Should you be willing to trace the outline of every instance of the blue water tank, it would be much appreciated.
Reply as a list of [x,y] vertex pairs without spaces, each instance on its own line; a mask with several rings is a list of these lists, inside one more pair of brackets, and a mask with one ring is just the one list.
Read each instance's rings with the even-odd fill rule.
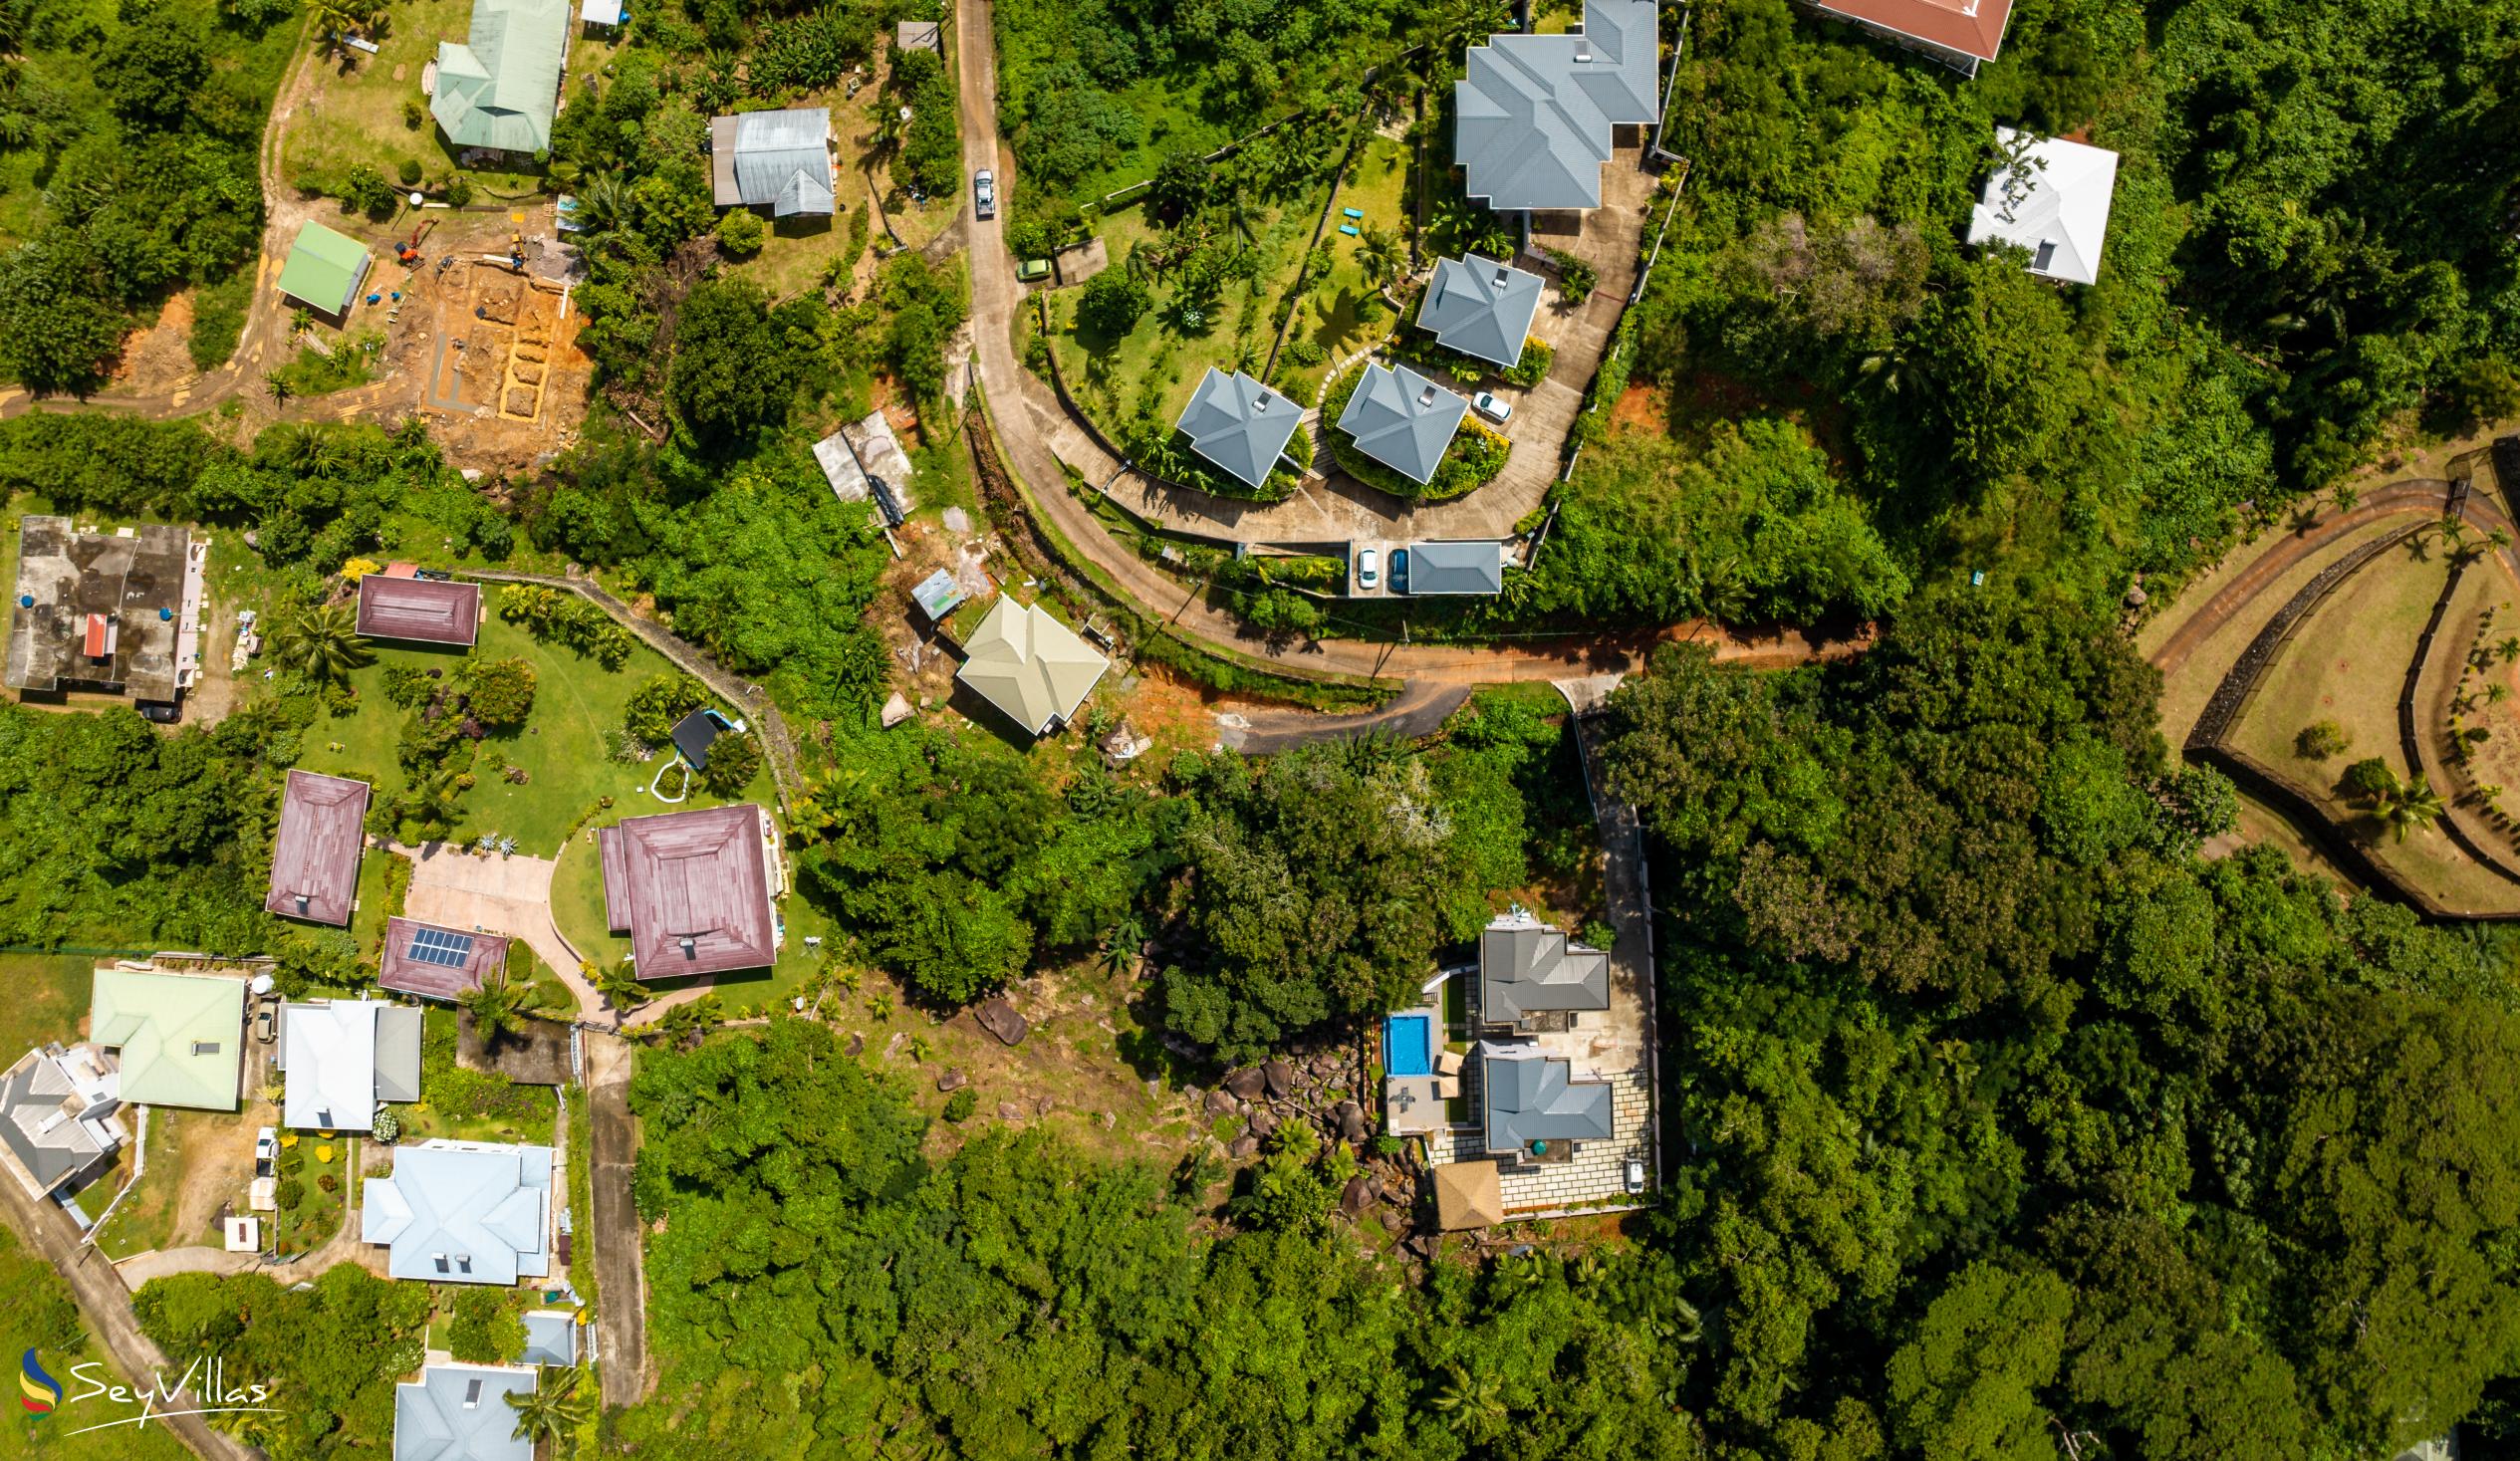
[[170,621],[174,616],[170,609],[161,607],[158,612],[158,616],[161,621]]
[[35,601],[31,595],[21,595],[19,602],[20,607],[30,609],[34,607]]

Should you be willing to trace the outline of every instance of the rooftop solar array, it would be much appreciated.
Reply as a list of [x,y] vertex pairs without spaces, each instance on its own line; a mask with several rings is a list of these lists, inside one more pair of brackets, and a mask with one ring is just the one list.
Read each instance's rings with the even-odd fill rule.
[[415,930],[408,948],[409,955],[419,961],[447,968],[463,968],[471,953],[474,940],[468,935],[434,927],[422,926]]

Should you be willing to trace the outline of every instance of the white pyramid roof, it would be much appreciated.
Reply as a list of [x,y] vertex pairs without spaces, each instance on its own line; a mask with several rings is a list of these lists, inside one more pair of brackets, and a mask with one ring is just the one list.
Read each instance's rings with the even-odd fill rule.
[[[2097,279],[2113,200],[2118,153],[2060,138],[2037,139],[2024,153],[2025,169],[2018,177],[2009,165],[2000,164],[1991,172],[1980,202],[1973,208],[1967,240],[1972,246],[2001,241],[2031,253],[2030,273],[2054,280],[2092,285]],[[2008,149],[2019,134],[2013,127],[1997,126],[1997,143]]]

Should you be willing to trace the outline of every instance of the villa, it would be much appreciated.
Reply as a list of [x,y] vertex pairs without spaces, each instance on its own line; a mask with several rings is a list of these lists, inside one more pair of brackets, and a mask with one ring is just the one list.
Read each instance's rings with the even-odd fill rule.
[[630,818],[598,833],[609,932],[630,934],[633,960],[641,979],[668,978],[764,967],[774,963],[783,931],[773,906],[776,833],[768,813],[756,805],[742,805]]
[[1025,605],[1002,595],[963,647],[966,657],[954,675],[1027,733],[1038,738],[1072,719],[1109,667],[1109,659],[1037,604]]
[[150,525],[108,533],[78,531],[67,517],[29,513],[21,522],[17,573],[11,604],[4,679],[9,688],[33,692],[85,690],[127,695],[138,702],[173,703],[198,673],[198,637],[208,542],[197,542],[181,527]]
[[100,1050],[83,1046],[66,1050],[57,1045],[30,1051],[0,1076],[0,1147],[5,1149],[10,1170],[30,1196],[43,1197],[101,1171],[127,1137],[118,1117],[121,1104],[115,1074]]
[[90,1033],[96,1045],[115,1051],[120,1065],[114,1093],[124,1103],[235,1110],[241,1084],[246,987],[241,979],[113,966],[94,971]]
[[549,1146],[476,1143],[438,1139],[395,1149],[391,1176],[367,1178],[362,1190],[362,1238],[389,1248],[387,1271],[392,1278],[426,1282],[512,1285],[522,1278],[546,1278],[552,1273],[554,1150]]
[[571,24],[570,0],[475,0],[467,42],[442,42],[429,70],[430,111],[453,146],[524,156],[549,151]]
[[1602,205],[1602,166],[1613,157],[1617,127],[1653,123],[1658,118],[1656,6],[1649,0],[1587,0],[1580,32],[1569,34],[1504,34],[1465,51],[1463,78],[1455,83],[1456,122],[1455,155],[1466,170],[1466,194],[1498,211],[1590,210]]
[[1419,328],[1433,333],[1442,347],[1503,368],[1512,369],[1520,361],[1544,292],[1544,281],[1537,275],[1473,253],[1438,261],[1415,322]]
[[1263,488],[1301,422],[1302,408],[1291,399],[1242,371],[1227,373],[1210,366],[1176,424],[1198,455],[1252,489]]
[[2011,127],[1997,126],[1994,139],[2007,157],[1989,176],[1980,201],[1973,207],[1966,239],[1970,245],[2008,245],[2029,254],[2028,272],[2057,283],[2096,284],[2113,202],[2118,153],[2061,138],[2028,136]]
[[266,910],[283,916],[337,926],[348,926],[356,905],[360,859],[364,851],[364,822],[371,790],[366,782],[296,770],[287,773],[279,827],[275,837]]
[[282,1007],[276,1065],[287,1075],[282,1123],[297,1129],[367,1131],[373,1129],[375,1111],[379,1101],[412,1102],[420,1099],[422,1018],[419,1009],[371,1000],[288,1001]]
[[362,636],[433,645],[469,648],[476,644],[480,615],[481,592],[478,584],[418,576],[406,566],[397,565],[382,572],[369,574],[361,578],[355,627]]
[[396,1383],[391,1461],[531,1461],[536,1451],[533,1439],[515,1434],[518,1411],[505,1397],[533,1393],[538,1371],[522,1365],[424,1364],[418,1380]]
[[1440,386],[1406,366],[1387,367],[1378,363],[1369,365],[1343,409],[1338,426],[1351,434],[1361,453],[1422,485],[1430,482],[1467,411],[1470,402],[1456,392]]
[[710,145],[714,204],[719,207],[768,207],[773,217],[829,216],[836,211],[835,167],[832,152],[833,130],[828,108],[813,108],[749,113],[712,118]]

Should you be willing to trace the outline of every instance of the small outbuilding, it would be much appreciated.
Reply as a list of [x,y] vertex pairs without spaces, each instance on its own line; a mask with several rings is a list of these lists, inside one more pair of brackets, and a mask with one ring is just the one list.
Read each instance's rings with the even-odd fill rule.
[[387,573],[371,573],[361,579],[355,628],[362,636],[469,648],[477,642],[481,596],[479,584]]
[[1449,1163],[1433,1167],[1438,1226],[1447,1232],[1498,1225],[1505,1220],[1499,1168],[1492,1159]]
[[1973,208],[1966,241],[1973,245],[2006,244],[2029,253],[2028,271],[2051,282],[2096,284],[2113,202],[2118,153],[2061,138],[2029,136],[2010,127],[1998,126],[1994,135],[2004,158],[1990,175],[1979,203]]
[[524,1314],[523,1319],[527,1343],[522,1358],[528,1364],[570,1367],[577,1363],[578,1349],[577,1319],[573,1312],[560,1310],[536,1310]]
[[279,825],[274,843],[266,911],[284,916],[347,927],[355,907],[360,860],[364,850],[364,821],[372,789],[367,782],[291,769],[287,775]]
[[373,259],[365,245],[312,219],[301,225],[278,280],[279,292],[336,321],[346,316],[367,275]]
[[972,688],[1031,735],[1039,737],[1072,717],[1109,667],[1108,658],[1085,643],[1081,637],[1038,605],[1025,605],[1002,595],[965,646],[966,660],[956,671],[956,679]]
[[730,729],[716,712],[705,708],[690,712],[671,728],[670,738],[678,755],[694,771],[705,771],[710,749],[719,736]]
[[1394,585],[1414,597],[1445,596],[1490,596],[1502,593],[1506,545],[1499,540],[1421,541],[1406,546],[1406,583]]

